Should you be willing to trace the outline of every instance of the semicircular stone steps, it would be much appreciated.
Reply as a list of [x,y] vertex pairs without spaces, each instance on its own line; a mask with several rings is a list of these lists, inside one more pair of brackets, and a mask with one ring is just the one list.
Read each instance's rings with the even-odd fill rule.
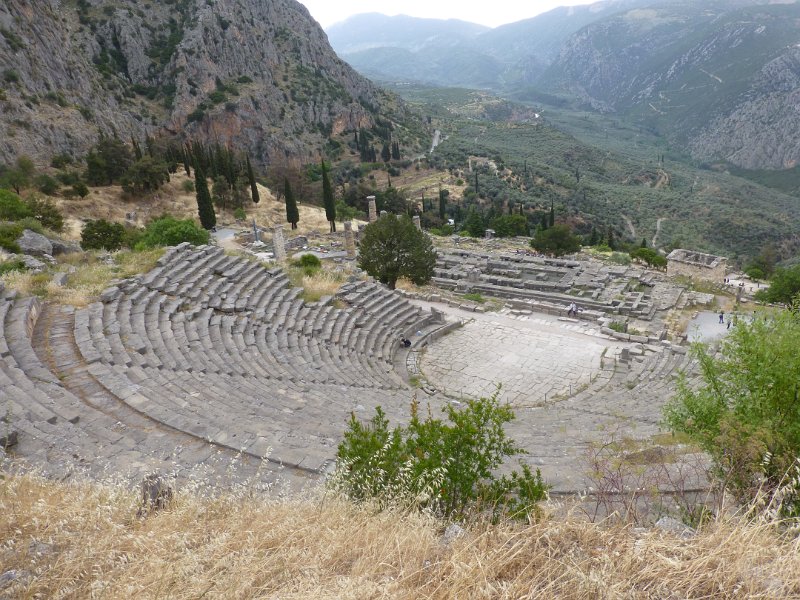
[[394,419],[405,419],[413,394],[393,368],[401,337],[426,327],[431,318],[397,294],[377,284],[358,281],[345,284],[338,296],[346,308],[337,308],[328,297],[316,303],[305,303],[280,269],[269,269],[245,258],[225,255],[218,247],[181,245],[168,250],[151,272],[122,281],[102,293],[100,301],[78,310],[55,306],[40,307],[37,300],[3,297],[0,307],[6,328],[0,337],[1,379],[14,424],[28,441],[19,447],[39,463],[56,462],[68,469],[81,462],[88,472],[140,473],[172,466],[178,471],[238,459],[244,466],[244,476],[270,483],[281,477],[296,485],[318,476],[330,467],[350,414],[369,416],[378,404]]

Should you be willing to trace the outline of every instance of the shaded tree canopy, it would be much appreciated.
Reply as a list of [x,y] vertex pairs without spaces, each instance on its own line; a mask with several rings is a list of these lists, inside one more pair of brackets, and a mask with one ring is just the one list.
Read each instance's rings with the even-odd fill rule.
[[411,219],[407,216],[398,217],[390,213],[364,228],[360,246],[358,263],[359,267],[391,289],[395,288],[397,280],[401,277],[406,277],[419,286],[427,283],[433,275],[436,259],[436,254],[430,239],[422,232],[415,227]]

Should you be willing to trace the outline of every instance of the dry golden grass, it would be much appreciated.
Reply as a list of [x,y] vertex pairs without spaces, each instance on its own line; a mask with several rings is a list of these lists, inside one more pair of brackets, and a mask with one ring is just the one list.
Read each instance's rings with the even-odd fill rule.
[[66,285],[62,287],[54,284],[52,280],[54,273],[46,272],[39,274],[15,271],[4,274],[0,279],[8,289],[16,290],[20,295],[27,296],[35,295],[57,303],[82,307],[96,300],[101,292],[107,287],[113,279],[122,279],[151,270],[165,250],[160,248],[141,252],[118,252],[113,255],[115,264],[111,265],[102,262],[96,253],[76,253],[59,257],[59,264],[55,271],[66,271],[70,266],[76,270],[68,276]]
[[303,288],[302,299],[306,302],[317,302],[324,296],[333,296],[346,280],[346,275],[341,272],[328,270],[324,268],[316,270],[309,275],[303,268],[289,264],[283,266],[292,286]]
[[545,518],[533,525],[476,525],[449,546],[440,542],[444,524],[424,516],[373,512],[333,498],[311,497],[279,500],[230,495],[210,499],[179,492],[168,510],[137,518],[137,495],[120,487],[50,482],[28,475],[6,477],[0,484],[0,572],[16,570],[17,579],[0,592],[8,598],[275,598],[288,599],[334,598],[800,598],[800,544],[767,524],[728,520],[712,524],[692,539],[682,540],[664,532],[589,524],[578,519]]

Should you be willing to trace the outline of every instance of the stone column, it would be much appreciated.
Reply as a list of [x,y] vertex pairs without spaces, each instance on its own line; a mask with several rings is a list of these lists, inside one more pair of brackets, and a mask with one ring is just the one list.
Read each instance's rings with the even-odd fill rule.
[[374,223],[377,219],[376,196],[367,196],[368,203],[368,207],[369,222]]
[[273,227],[273,251],[275,260],[280,263],[285,262],[287,257],[283,229],[283,225],[277,225]]
[[345,221],[344,224],[345,246],[348,258],[355,258],[356,254],[355,242],[355,238],[353,230],[351,221]]
[[412,220],[415,226],[418,230],[422,231],[420,215],[414,215]]

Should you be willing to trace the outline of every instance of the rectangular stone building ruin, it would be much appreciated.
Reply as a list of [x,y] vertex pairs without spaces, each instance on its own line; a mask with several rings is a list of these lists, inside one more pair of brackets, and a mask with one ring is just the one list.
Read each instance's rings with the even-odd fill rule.
[[722,283],[727,273],[727,258],[684,249],[674,249],[667,257],[668,264],[666,273],[670,276],[684,276],[696,280],[703,280],[718,283]]

